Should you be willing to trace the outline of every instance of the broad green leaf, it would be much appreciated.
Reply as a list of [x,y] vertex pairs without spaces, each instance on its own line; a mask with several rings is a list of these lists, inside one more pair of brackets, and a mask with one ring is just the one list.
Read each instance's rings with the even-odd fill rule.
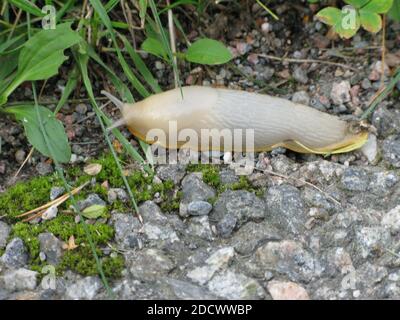
[[141,46],[142,50],[143,50],[160,58],[167,60],[168,55],[166,51],[165,51],[162,42],[155,38],[147,38],[142,44]]
[[7,88],[0,98],[0,105],[4,104],[7,100],[8,96],[22,83],[26,81],[43,80],[51,77],[58,73],[58,69],[66,59],[63,53],[66,49],[81,41],[80,36],[70,28],[71,23],[64,23],[56,27],[56,29],[42,30],[36,34],[26,42],[20,53],[18,61],[18,68],[17,73],[14,79]]
[[342,11],[337,8],[331,7],[327,7],[318,12],[317,17],[320,20],[324,23],[328,25],[333,26],[339,22],[342,16]]
[[91,219],[96,219],[103,216],[106,211],[106,206],[102,205],[95,205],[97,204],[88,207],[82,211],[82,215],[86,218]]
[[351,5],[356,8],[360,8],[370,1],[371,0],[344,0],[345,3]]
[[26,12],[38,17],[43,17],[45,14],[34,4],[30,1],[26,0],[9,0],[10,3]]
[[400,0],[394,0],[393,5],[388,14],[392,19],[398,21],[396,22],[400,22]]
[[361,26],[359,14],[354,10],[351,11],[347,13],[342,11],[342,16],[339,22],[334,25],[334,31],[338,33],[342,38],[349,39],[355,35]]
[[220,42],[212,39],[205,38],[195,41],[188,49],[185,57],[188,61],[201,64],[214,65],[226,63],[232,59],[232,55],[230,51]]
[[362,9],[364,11],[372,12],[381,14],[386,13],[389,11],[393,4],[393,0],[372,0],[366,4]]
[[51,157],[51,153],[48,147],[44,136],[41,129],[40,121],[42,121],[44,131],[49,140],[50,147],[54,154],[55,159],[61,163],[69,163],[71,156],[71,151],[64,128],[61,122],[55,118],[54,114],[48,109],[40,105],[39,108],[40,120],[34,105],[25,105],[23,106],[12,107],[5,109],[6,112],[14,114],[17,120],[21,121],[23,125],[29,142],[40,152],[47,157]]
[[371,12],[367,12],[363,10],[360,10],[360,21],[363,28],[368,31],[374,33],[376,33],[380,31],[382,27],[382,20],[380,15],[376,13]]

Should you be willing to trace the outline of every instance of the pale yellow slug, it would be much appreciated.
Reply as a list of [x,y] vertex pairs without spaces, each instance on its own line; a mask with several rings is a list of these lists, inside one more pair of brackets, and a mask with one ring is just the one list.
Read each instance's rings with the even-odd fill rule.
[[[225,150],[223,144],[217,148],[221,151],[268,151],[279,146],[301,153],[332,154],[352,151],[361,147],[368,140],[368,133],[365,129],[354,132],[351,124],[334,116],[304,105],[294,103],[288,100],[267,95],[234,90],[195,86],[188,86],[156,94],[134,104],[123,104],[110,95],[105,93],[115,103],[120,106],[123,116],[121,120],[116,122],[115,126],[125,124],[134,135],[150,143],[155,142],[145,137],[151,129],[160,129],[168,135],[171,128],[170,121],[176,121],[178,132],[187,129],[197,133],[200,138],[202,129],[232,130],[237,129],[254,129],[254,147],[243,146],[244,150]],[[197,144],[190,147],[201,149],[213,149],[210,143]],[[164,148],[177,148],[177,146],[167,138]],[[182,141],[178,141],[178,147],[185,142],[185,137]]]

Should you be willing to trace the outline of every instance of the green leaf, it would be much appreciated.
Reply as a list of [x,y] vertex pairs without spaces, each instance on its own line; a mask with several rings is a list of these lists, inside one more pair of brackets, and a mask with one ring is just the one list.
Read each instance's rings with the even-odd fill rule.
[[318,12],[318,14],[316,15],[319,20],[328,25],[333,26],[341,21],[342,13],[338,8],[331,7],[327,7]]
[[398,22],[400,22],[400,0],[394,0],[393,5],[388,14],[392,19]]
[[165,60],[169,59],[168,58],[168,55],[164,48],[163,44],[158,39],[154,38],[147,38],[142,44],[141,46],[142,50],[154,55]]
[[351,5],[356,8],[360,8],[370,1],[371,0],[344,0],[345,3]]
[[85,209],[82,211],[82,215],[86,218],[91,219],[96,219],[103,216],[106,210],[106,206],[102,205],[95,205],[97,204],[90,206]]
[[220,42],[212,39],[205,38],[195,41],[188,49],[185,57],[188,61],[201,64],[212,65],[222,64],[227,62],[232,59],[232,55],[230,51]]
[[342,15],[340,20],[334,27],[334,31],[338,33],[342,38],[349,39],[355,35],[359,29],[361,25],[360,20],[360,18],[357,12],[356,13],[354,8],[352,13],[351,11],[347,12],[342,11]]
[[43,17],[45,14],[34,4],[30,1],[26,0],[9,0],[10,3],[26,12],[38,17]]
[[393,4],[393,0],[372,0],[366,4],[362,9],[364,11],[372,12],[381,14],[386,13],[389,11]]
[[360,10],[360,21],[363,28],[368,31],[374,33],[376,33],[380,31],[382,27],[382,20],[380,15],[376,13],[371,12],[367,12],[363,10]]
[[5,91],[0,98],[0,105],[6,102],[9,95],[22,83],[26,81],[42,80],[50,78],[58,73],[58,69],[67,58],[63,54],[64,50],[81,41],[80,36],[70,28],[71,23],[64,23],[56,27],[56,29],[42,30],[36,34],[26,42],[20,53],[18,61],[18,68],[16,76]]
[[[54,114],[48,109],[42,106],[39,106],[40,118],[42,119],[45,132],[49,140],[50,148],[54,153],[55,160],[59,161],[61,163],[69,163],[71,156],[71,151],[64,128],[61,122],[55,118]],[[51,157],[51,153],[47,146],[44,136],[40,128],[40,120],[33,105],[23,105],[25,106],[10,107],[5,110],[6,112],[14,114],[17,120],[21,121],[23,125],[29,142],[40,152],[47,157]]]

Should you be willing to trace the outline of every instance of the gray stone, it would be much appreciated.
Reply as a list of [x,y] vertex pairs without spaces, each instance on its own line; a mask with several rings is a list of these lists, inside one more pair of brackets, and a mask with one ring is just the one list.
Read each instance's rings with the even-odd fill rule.
[[227,169],[221,169],[220,173],[219,171],[220,180],[222,184],[226,184],[230,185],[239,181],[239,177],[237,176],[233,170]]
[[298,82],[302,84],[307,84],[309,80],[307,75],[307,71],[302,68],[303,67],[297,66],[296,66],[293,71],[293,78]]
[[387,228],[378,226],[372,227],[356,227],[355,239],[354,254],[362,260],[363,260],[369,257],[373,257],[380,256],[386,249],[390,247],[391,238],[389,230]]
[[237,226],[239,227],[248,221],[259,221],[265,218],[265,205],[263,201],[254,194],[250,192],[243,190],[231,191],[233,190],[227,190],[220,195],[214,206],[211,216],[213,220],[218,221],[222,220],[225,215],[230,214],[237,218]]
[[9,236],[11,229],[5,222],[0,221],[0,249],[2,249],[6,246],[7,242],[7,240]]
[[306,207],[298,189],[290,185],[283,184],[281,185],[272,187],[268,189],[266,196],[266,200],[267,212],[270,216],[271,222],[276,225],[280,229],[295,234],[299,234],[304,230],[304,226],[308,218],[306,212]]
[[84,210],[84,209],[93,205],[97,205],[106,206],[106,202],[102,199],[101,200],[100,196],[94,193],[89,195],[88,196],[86,199],[79,201],[78,201],[77,205],[80,210]]
[[3,282],[4,284],[4,288],[9,291],[14,292],[12,291],[33,290],[37,287],[37,277],[38,273],[37,272],[22,268],[18,269],[6,271],[0,279],[0,283]]
[[400,205],[391,210],[384,214],[382,218],[382,225],[390,229],[390,231],[394,234],[396,234],[400,232]]
[[44,162],[39,162],[36,166],[36,170],[40,176],[41,174],[42,176],[47,175],[53,172],[53,168],[51,164]]
[[197,201],[207,201],[212,198],[214,198],[216,194],[214,189],[202,181],[201,175],[195,173],[191,173],[185,177],[182,181],[182,200],[180,204],[179,213],[182,217],[188,217],[188,211],[187,209],[190,202]]
[[62,247],[62,242],[56,237],[51,233],[41,233],[38,237],[40,244],[40,248],[41,252],[45,254],[46,258],[46,260],[49,264],[56,265],[59,263],[63,254]]
[[338,106],[343,104],[344,103],[351,101],[351,97],[350,92],[351,86],[349,81],[341,81],[343,82],[333,84],[332,89],[330,95],[332,100],[334,104],[338,105]]
[[50,191],[50,200],[54,200],[60,196],[64,193],[65,189],[64,187],[52,187]]
[[388,137],[388,138],[384,140],[382,150],[383,148],[383,157],[385,161],[386,161],[391,165],[396,168],[400,168],[400,135],[393,135]]
[[368,188],[370,181],[370,177],[366,170],[362,168],[353,167],[350,167],[346,168],[341,179],[341,183],[343,187],[347,190],[352,191],[366,191]]
[[91,276],[87,277],[78,280],[68,285],[67,286],[65,294],[65,299],[70,300],[91,300],[95,298],[99,291],[102,287],[102,283],[98,277]]
[[267,221],[265,221],[260,223],[250,222],[247,223],[238,230],[232,238],[230,243],[232,244],[236,252],[242,255],[249,255],[254,252],[257,248],[268,241],[276,241],[281,239],[276,229],[268,225]]
[[188,206],[188,213],[193,216],[208,215],[211,210],[212,210],[212,206],[209,202],[203,201],[192,201],[194,202],[190,202]]
[[29,257],[27,251],[23,242],[21,238],[15,238],[11,240],[6,247],[5,253],[0,258],[4,265],[10,268],[18,268],[22,267],[26,265]]
[[213,240],[213,235],[209,221],[209,217],[207,216],[201,216],[197,217],[194,217],[190,219],[188,223],[187,234],[190,236],[196,236],[202,239],[207,240]]
[[225,299],[244,299],[248,300],[261,299],[265,298],[266,294],[263,288],[257,281],[242,274],[231,271],[224,272],[226,273],[216,275],[207,285],[208,288],[212,293]]
[[123,202],[127,202],[129,199],[127,192],[124,189],[120,188],[110,188],[107,193],[107,198],[108,202],[112,204],[113,203],[117,200],[119,200]]
[[123,214],[119,213],[112,214],[112,221],[114,225],[115,231],[115,240],[123,249],[140,248],[142,247],[144,242],[143,235],[140,234],[139,231],[142,227],[142,226],[138,219],[130,213]]
[[267,270],[277,272],[281,274],[285,274],[291,280],[296,282],[300,281],[309,282],[319,277],[322,272],[322,270],[314,257],[307,251],[303,247],[300,243],[290,240],[284,240],[279,242],[269,242],[257,249],[256,254],[261,265]]
[[310,103],[310,97],[306,91],[297,91],[299,92],[295,92],[292,97],[292,101],[295,103],[306,105],[309,105]]
[[233,214],[231,213],[227,213],[229,214],[224,215],[221,220],[219,220],[216,226],[216,229],[219,236],[223,238],[227,238],[231,235],[235,228],[237,224],[238,218]]
[[186,173],[185,169],[186,167],[185,165],[181,164],[169,164],[167,165],[160,165],[156,170],[157,176],[164,181],[166,181],[170,180],[174,182],[174,184],[179,184],[181,180],[182,180]]
[[397,110],[389,110],[387,107],[379,105],[372,116],[372,125],[377,129],[379,137],[386,137],[392,134],[399,133],[400,131],[400,112]]
[[166,255],[160,250],[156,249],[145,249],[143,250],[126,255],[127,264],[132,277],[142,281],[153,281],[166,275],[173,269],[175,268],[176,264]]
[[380,196],[386,195],[391,193],[393,188],[399,181],[399,176],[393,171],[385,171],[381,172],[376,172],[372,174],[371,175],[370,182],[367,190],[374,194]]
[[231,247],[224,247],[219,249],[209,256],[202,265],[197,267],[193,269],[187,273],[187,277],[198,284],[203,285],[210,281],[214,275],[218,272],[225,272],[226,269],[234,256],[234,249]]
[[218,299],[218,297],[209,292],[206,288],[193,284],[189,282],[171,278],[167,278],[165,281],[167,282],[175,295],[177,299],[184,300],[213,300]]

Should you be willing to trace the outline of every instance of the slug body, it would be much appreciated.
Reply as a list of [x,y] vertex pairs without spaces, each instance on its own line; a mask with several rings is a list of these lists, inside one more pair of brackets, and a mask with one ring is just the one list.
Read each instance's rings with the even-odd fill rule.
[[[167,140],[158,142],[166,148],[179,148],[184,144],[190,148],[204,151],[217,149],[223,151],[267,151],[280,146],[302,153],[317,153],[321,154],[347,152],[361,147],[366,141],[369,134],[365,131],[353,133],[349,123],[333,116],[304,105],[294,103],[285,99],[241,91],[197,86],[190,86],[171,90],[152,96],[134,104],[123,104],[122,108],[123,120],[133,134],[150,143],[154,143],[153,139],[148,138],[149,130],[159,129],[166,133]],[[187,143],[186,133],[194,132],[200,137],[203,129],[216,130],[243,130],[242,137],[245,142],[245,132],[249,129],[254,130],[254,144],[249,147],[243,141],[238,148],[236,142],[228,149],[222,144],[216,148],[207,141]],[[169,137],[171,129],[171,121],[175,122],[179,137],[174,141]]]

